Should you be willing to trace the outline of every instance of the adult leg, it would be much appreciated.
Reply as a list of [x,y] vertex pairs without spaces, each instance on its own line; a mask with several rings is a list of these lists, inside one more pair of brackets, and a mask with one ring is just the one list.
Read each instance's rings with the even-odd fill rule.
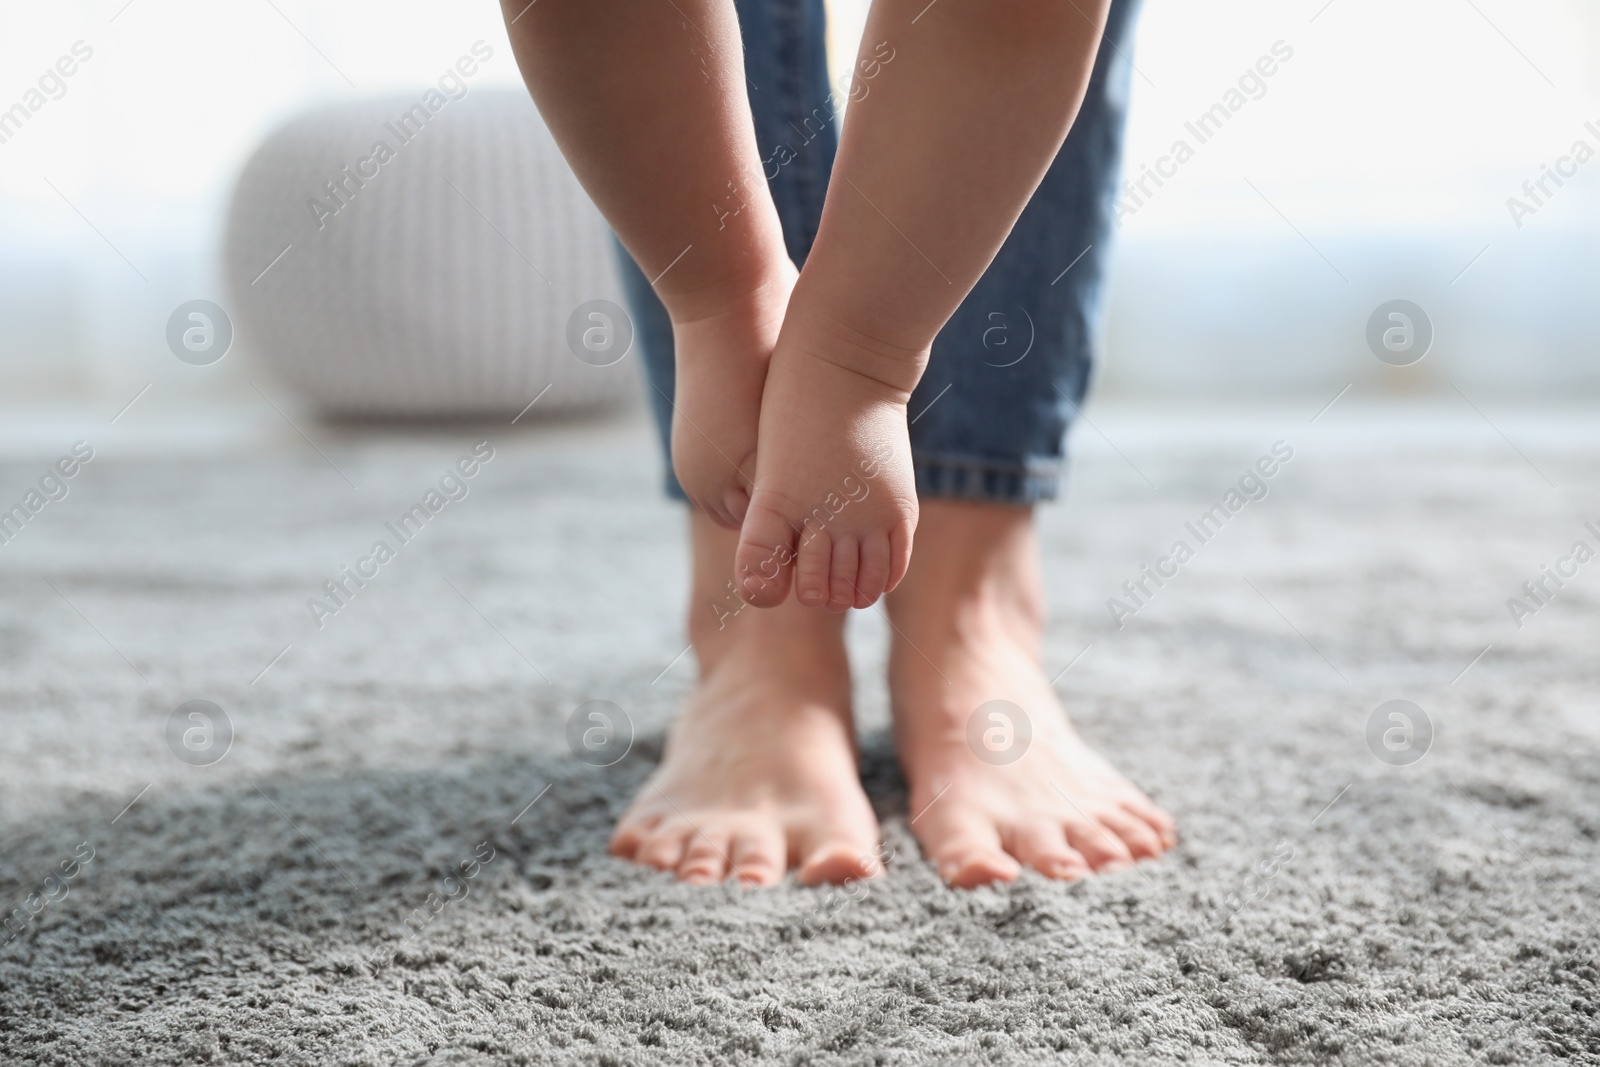
[[[890,666],[897,745],[910,785],[912,811],[934,803],[915,828],[926,854],[953,885],[1013,879],[1024,864],[1050,877],[1071,878],[1157,855],[1176,840],[1172,819],[1077,737],[1040,663],[1039,641],[1045,615],[1032,505],[1058,493],[1064,435],[1087,385],[1112,217],[1130,72],[1127,54],[1136,3],[1114,0],[1084,105],[1061,151],[996,259],[935,342],[927,372],[911,404],[911,439],[922,518],[910,571],[887,605],[896,626]],[[990,701],[977,736],[986,761],[969,748],[968,720]],[[1024,732],[1024,716],[1032,742],[1014,750]]]

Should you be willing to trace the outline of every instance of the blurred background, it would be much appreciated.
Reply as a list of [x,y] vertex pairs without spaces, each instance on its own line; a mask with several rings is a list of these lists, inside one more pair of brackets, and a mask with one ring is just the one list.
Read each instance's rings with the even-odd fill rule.
[[[1328,397],[1348,383],[1360,393],[1455,396],[1451,389],[1518,403],[1566,400],[1600,391],[1594,278],[1600,277],[1600,164],[1573,156],[1578,141],[1600,150],[1600,10],[1577,0],[1422,0],[1398,6],[1374,0],[1239,0],[1208,6],[1149,0],[1137,41],[1126,177],[1137,179],[1185,139],[1196,151],[1167,178],[1129,196],[1116,255],[1099,395],[1116,399]],[[260,402],[275,380],[245,329],[224,361],[201,369],[173,360],[164,337],[168,315],[188,299],[230,302],[219,262],[229,200],[248,157],[274,128],[309,108],[422,91],[481,39],[493,50],[471,81],[473,89],[520,86],[496,5],[312,0],[64,0],[0,6],[0,108],[13,108],[0,139],[0,440],[20,440],[76,411],[114,412],[147,383],[146,418],[179,410],[192,427],[213,418],[219,428],[279,417]],[[1364,324],[1376,305],[1400,297],[1424,307],[1437,333],[1429,358],[1400,373],[1366,353]],[[1201,144],[1187,129],[1273,47],[1292,53],[1216,134]],[[833,0],[835,61],[847,70],[866,4]],[[78,56],[72,76],[40,81],[64,56]],[[1564,158],[1567,176],[1527,191]]]

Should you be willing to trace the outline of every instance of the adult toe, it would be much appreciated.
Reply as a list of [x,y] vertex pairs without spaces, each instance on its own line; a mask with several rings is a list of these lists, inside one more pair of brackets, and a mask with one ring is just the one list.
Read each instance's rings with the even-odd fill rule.
[[1068,880],[1091,873],[1089,865],[1083,856],[1068,844],[1064,830],[1059,824],[1041,820],[1028,823],[1013,832],[1008,843],[1012,854],[1020,861],[1047,877]]
[[786,852],[782,831],[774,824],[741,828],[732,838],[729,856],[732,873],[742,885],[757,886],[771,886],[781,881],[786,869]]
[[1131,855],[1137,859],[1155,858],[1164,850],[1156,832],[1147,822],[1119,809],[1111,809],[1099,814],[1099,822],[1120,838]]
[[1003,847],[1000,835],[992,820],[978,812],[963,809],[948,802],[931,810],[925,809],[919,819],[925,823],[916,829],[926,854],[934,864],[941,877],[952,886],[962,888],[1015,880],[1022,867]]
[[692,831],[688,826],[677,823],[670,823],[656,829],[640,845],[634,857],[636,862],[664,870],[676,869],[682,861],[687,838]]
[[1130,867],[1134,857],[1122,839],[1099,822],[1086,817],[1078,817],[1064,823],[1065,834],[1070,845],[1081,854],[1095,871],[1115,870]]
[[646,811],[634,812],[630,811],[619,822],[610,840],[609,851],[612,855],[627,859],[633,859],[639,848],[661,822],[662,818],[660,813]]
[[731,835],[725,830],[712,829],[705,832],[695,832],[687,844],[682,859],[677,868],[677,876],[682,880],[691,884],[702,885],[717,883],[726,878],[728,863],[728,849]]

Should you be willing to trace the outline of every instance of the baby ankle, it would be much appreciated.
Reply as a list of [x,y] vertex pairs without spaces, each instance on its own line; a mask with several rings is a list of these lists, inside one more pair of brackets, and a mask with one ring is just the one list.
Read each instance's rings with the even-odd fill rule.
[[791,314],[785,325],[785,342],[781,348],[808,354],[880,384],[908,400],[926,368],[929,356],[929,347],[905,347],[866,328],[852,325],[845,321],[814,314]]
[[684,327],[719,319],[733,319],[740,316],[770,317],[775,307],[779,322],[792,284],[793,267],[785,259],[783,264],[764,263],[737,265],[702,273],[696,278],[656,284],[654,288],[675,327]]

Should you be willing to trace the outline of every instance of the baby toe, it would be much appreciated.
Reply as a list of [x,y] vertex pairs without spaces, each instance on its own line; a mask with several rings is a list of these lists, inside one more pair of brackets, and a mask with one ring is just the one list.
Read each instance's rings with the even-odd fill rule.
[[858,542],[854,536],[844,535],[833,540],[830,570],[829,592],[826,608],[832,612],[842,612],[851,608],[857,600]]
[[795,536],[793,529],[780,513],[756,503],[753,499],[745,515],[735,556],[735,582],[744,600],[757,607],[772,607],[782,603],[789,593],[793,569]]
[[801,604],[810,607],[821,607],[828,603],[830,593],[832,544],[831,539],[826,533],[811,531],[802,536],[795,569],[796,594]]
[[889,532],[889,573],[884,592],[892,592],[903,578],[909,566],[912,548],[912,526],[896,526]]
[[884,594],[890,571],[890,544],[888,534],[873,534],[862,539],[859,549],[854,606],[859,609],[872,606]]

